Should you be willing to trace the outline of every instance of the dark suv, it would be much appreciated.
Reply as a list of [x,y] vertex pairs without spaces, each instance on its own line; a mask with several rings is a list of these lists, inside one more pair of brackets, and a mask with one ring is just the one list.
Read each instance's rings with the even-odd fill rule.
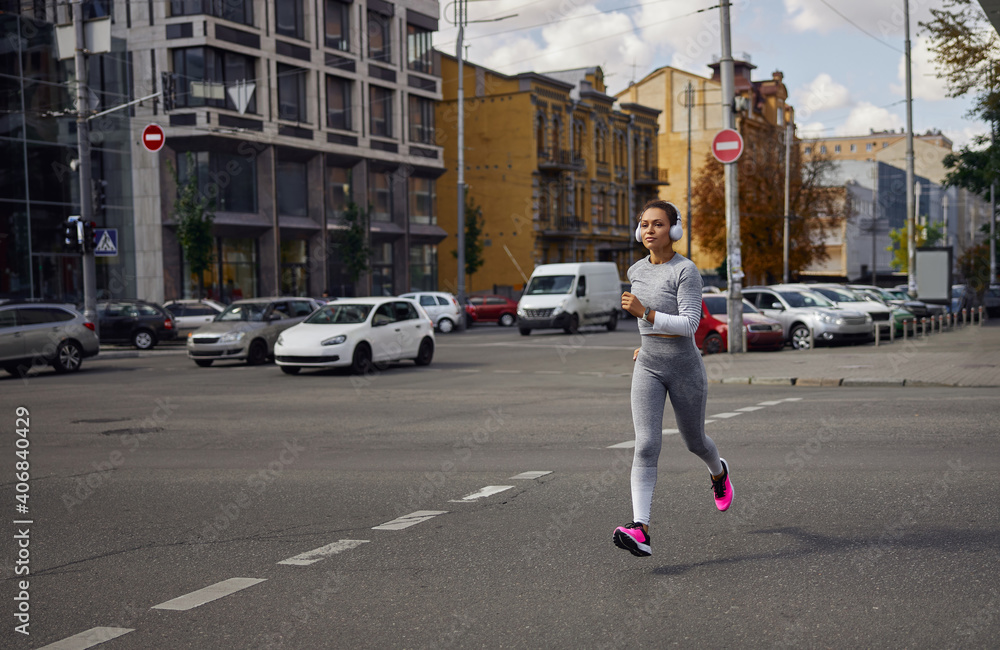
[[54,303],[36,303],[6,302],[0,305],[0,364],[9,374],[22,377],[29,370],[40,365],[50,365],[58,372],[73,372],[79,369],[83,358],[98,355],[99,343],[92,323],[69,305]]
[[102,343],[128,343],[141,350],[151,349],[159,342],[176,338],[176,331],[173,317],[162,307],[156,304],[140,300],[111,300],[97,302],[100,338]]

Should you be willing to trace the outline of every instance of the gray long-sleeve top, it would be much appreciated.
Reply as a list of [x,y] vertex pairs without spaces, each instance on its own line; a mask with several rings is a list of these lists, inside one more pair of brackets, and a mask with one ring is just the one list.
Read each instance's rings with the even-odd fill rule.
[[648,256],[634,264],[626,273],[631,285],[631,291],[645,307],[649,307],[656,312],[653,325],[640,318],[638,322],[640,334],[670,334],[693,337],[698,327],[702,314],[702,278],[696,266],[690,260],[675,252],[670,261],[660,264],[652,264]]

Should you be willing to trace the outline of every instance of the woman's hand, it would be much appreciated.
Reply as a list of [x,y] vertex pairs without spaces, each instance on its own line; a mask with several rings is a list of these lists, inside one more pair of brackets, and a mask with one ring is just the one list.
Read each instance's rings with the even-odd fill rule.
[[639,353],[640,349],[638,348],[636,349],[635,350],[633,356],[633,361],[636,361],[638,353]]
[[621,304],[624,310],[630,314],[638,318],[642,316],[644,313],[645,308],[636,296],[627,291],[622,294]]

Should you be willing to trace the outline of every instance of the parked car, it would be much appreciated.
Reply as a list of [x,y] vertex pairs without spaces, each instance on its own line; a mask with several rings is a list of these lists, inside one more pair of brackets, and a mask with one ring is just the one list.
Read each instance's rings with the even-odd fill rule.
[[173,316],[160,305],[142,300],[109,300],[97,302],[100,339],[102,343],[128,343],[141,350],[153,349],[158,343],[176,338],[176,330]]
[[443,333],[449,333],[462,323],[464,312],[457,299],[453,294],[445,292],[429,292],[412,292],[400,295],[399,297],[416,301],[431,318],[438,330]]
[[278,335],[285,330],[303,321],[323,304],[310,298],[273,298],[240,299],[230,305],[210,323],[189,334],[187,340],[187,354],[198,366],[207,367],[217,360],[245,360],[248,365],[263,364],[272,354]]
[[466,329],[471,328],[476,321],[476,311],[475,307],[468,302],[470,298],[466,297],[466,304],[464,305],[465,319],[465,323]]
[[178,337],[185,337],[190,332],[212,321],[217,315],[225,310],[226,305],[209,299],[200,300],[194,299],[182,299],[165,302],[163,306],[174,318],[175,327]]
[[[728,296],[720,293],[703,294],[702,307],[702,317],[695,335],[695,344],[705,355],[728,351]],[[743,321],[748,350],[781,350],[785,343],[782,324],[776,320],[765,316],[744,299],[743,304]]]
[[983,305],[986,313],[989,318],[1000,316],[1000,285],[991,285],[984,294]]
[[892,322],[896,336],[902,336],[905,327],[911,335],[916,329],[916,316],[902,305],[903,301],[890,301],[891,295],[883,289],[861,285],[850,285],[851,290],[869,300],[883,304],[891,310]]
[[7,301],[0,305],[0,364],[8,374],[23,376],[31,369],[40,365],[51,365],[57,373],[75,372],[81,367],[83,358],[97,355],[99,351],[99,341],[95,331],[95,326],[71,306],[59,303],[37,302],[24,303],[13,301]]
[[518,303],[517,316],[519,333],[526,336],[534,329],[561,328],[567,333],[575,333],[580,326],[591,325],[605,326],[610,332],[616,330],[621,304],[620,282],[616,264],[609,262],[588,262],[538,265],[534,270],[525,290]]
[[972,305],[972,296],[965,284],[957,284],[951,286],[951,297],[950,312],[954,314],[960,313],[964,309],[969,309]]
[[429,365],[433,358],[435,347],[434,325],[430,317],[414,300],[402,298],[366,297],[362,298],[347,298],[323,306],[301,323],[286,330],[279,335],[275,347],[275,360],[285,374],[295,374],[304,368],[323,368],[350,367],[354,373],[364,374],[374,367],[409,358],[421,366]]
[[809,349],[811,330],[815,344],[844,341],[851,342],[867,342],[873,338],[872,318],[867,314],[838,307],[822,295],[788,285],[746,287],[743,292],[744,298],[756,306],[764,315],[775,319],[782,323],[785,339],[795,349]]
[[516,321],[517,302],[503,296],[495,295],[475,296],[469,297],[469,303],[474,311],[474,322],[492,322],[505,327],[513,326]]
[[919,318],[942,315],[947,312],[948,308],[944,305],[927,303],[911,296],[908,289],[908,285],[896,285],[893,289],[888,290],[898,298],[919,303],[920,306],[907,304],[907,308]]
[[865,298],[845,285],[817,283],[801,285],[806,289],[819,293],[838,306],[847,309],[868,313],[877,326],[885,329],[887,335],[892,321],[892,310],[882,302],[869,300]]

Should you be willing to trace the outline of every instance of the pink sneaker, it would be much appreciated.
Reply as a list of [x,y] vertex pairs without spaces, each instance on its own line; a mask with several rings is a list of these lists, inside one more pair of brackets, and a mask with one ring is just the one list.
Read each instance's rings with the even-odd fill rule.
[[637,557],[647,557],[651,555],[650,536],[642,530],[641,523],[635,522],[631,522],[625,525],[617,527],[614,532],[613,540],[615,545],[620,548],[627,550]]
[[720,459],[724,470],[724,474],[722,478],[717,480],[713,478],[711,482],[715,500],[717,507],[720,511],[725,511],[730,507],[733,497],[733,490],[729,475],[728,464],[724,459]]

